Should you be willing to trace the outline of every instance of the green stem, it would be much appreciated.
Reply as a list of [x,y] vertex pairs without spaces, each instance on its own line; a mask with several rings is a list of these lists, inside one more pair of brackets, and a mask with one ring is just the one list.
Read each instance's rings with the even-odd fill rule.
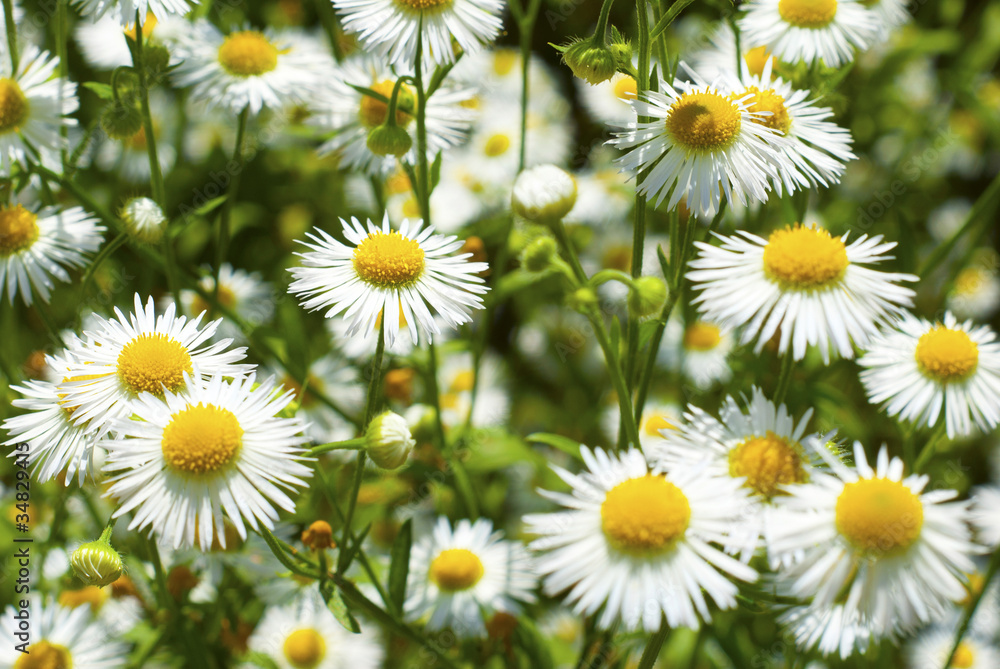
[[364,436],[343,441],[324,444],[316,446],[309,450],[309,456],[315,456],[327,452],[337,450],[358,450],[364,448],[365,440]]
[[780,374],[772,400],[775,405],[779,405],[783,402],[788,390],[794,364],[794,356],[791,350],[786,352],[782,360],[782,365]]
[[12,66],[12,77],[16,77],[19,65],[19,54],[17,42],[17,34],[13,8],[14,8],[13,0],[3,0],[6,35]]
[[989,221],[989,214],[1000,199],[1000,174],[999,172],[991,183],[974,204],[962,226],[954,232],[948,240],[937,246],[918,273],[921,280],[925,278],[947,257],[958,241],[970,231],[981,217],[986,221]]
[[426,109],[426,93],[423,80],[423,35],[422,26],[418,32],[414,68],[414,79],[417,96],[416,132],[417,136],[418,183],[412,184],[418,201],[425,226],[431,226],[429,164],[427,154]]
[[[68,27],[67,6],[68,0],[57,0],[56,17],[56,54],[59,61],[59,72],[60,82],[68,81],[69,75],[69,70],[67,56]],[[67,149],[68,127],[64,124],[60,124],[60,134],[62,141],[60,148],[61,164],[64,172],[67,164]]]
[[606,40],[607,26],[610,13],[614,0],[604,0],[601,7],[596,27],[595,26],[594,36],[601,46],[606,45]]
[[942,669],[949,669],[952,665],[952,660],[962,641],[973,617],[992,581],[1000,568],[1000,550],[996,550],[993,554],[981,588],[972,598],[962,617],[950,653],[946,655]]
[[648,641],[640,660],[638,669],[651,669],[659,656],[660,651],[666,638],[669,633],[670,629],[664,616],[659,629]]
[[913,473],[921,473],[932,458],[941,439],[946,434],[946,421],[944,417],[940,417],[940,422],[930,436],[925,444],[913,466]]
[[519,32],[519,41],[521,64],[521,76],[520,135],[518,173],[522,171],[526,164],[527,138],[527,115],[529,99],[529,87],[531,47],[535,25],[541,5],[541,0],[529,0],[526,10],[517,17]]
[[142,59],[143,39],[143,32],[140,20],[140,13],[137,9],[135,28],[135,48],[132,53],[134,70],[138,77],[143,127],[145,134],[148,158],[151,172],[151,186],[153,198],[161,208],[165,208],[165,189],[157,152],[156,141],[149,103],[147,73]]
[[122,246],[127,239],[126,233],[119,233],[112,241],[104,246],[104,247],[93,260],[84,275],[82,281],[84,298],[86,298],[87,292],[97,270],[104,261],[115,251]]
[[235,166],[235,172],[230,177],[225,201],[220,215],[215,262],[213,269],[213,293],[217,302],[220,288],[219,279],[221,266],[225,262],[231,237],[231,219],[232,211],[238,192],[240,177],[243,170],[243,146],[249,112],[249,107],[245,107],[239,114],[238,119],[237,131],[232,161]]

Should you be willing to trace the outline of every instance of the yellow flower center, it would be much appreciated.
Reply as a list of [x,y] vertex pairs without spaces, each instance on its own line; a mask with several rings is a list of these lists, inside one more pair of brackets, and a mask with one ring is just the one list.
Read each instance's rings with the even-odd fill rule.
[[[145,21],[142,26],[142,31],[144,38],[148,38],[152,33],[157,24],[157,20],[155,16],[152,12],[147,11]],[[137,36],[136,31],[136,26],[133,24],[132,28],[124,30],[124,34],[131,38],[132,40],[136,40]]]
[[673,430],[677,428],[670,420],[666,414],[658,413],[654,413],[644,420],[643,430],[647,435],[656,437],[661,436],[661,431],[668,429]]
[[669,547],[684,534],[690,522],[691,510],[686,496],[674,485],[661,476],[649,475],[627,480],[610,490],[601,506],[602,529],[610,544],[623,552],[639,555],[660,553]]
[[739,108],[725,96],[712,92],[697,92],[684,94],[670,109],[666,121],[666,128],[673,138],[687,149],[694,151],[711,151],[724,148],[734,141],[741,127],[741,116]]
[[183,372],[192,373],[191,358],[186,348],[163,333],[141,334],[125,345],[118,357],[117,364],[117,372],[120,379],[135,393],[148,392],[161,395],[164,389],[172,391],[184,386]]
[[[362,123],[365,127],[374,128],[384,123],[388,113],[388,103],[369,95],[361,95],[359,116]],[[404,84],[401,87],[397,97],[396,118],[397,124],[404,127],[414,119],[415,103],[416,99],[412,90]],[[395,81],[386,80],[372,83],[369,88],[390,100],[395,85]]]
[[412,284],[422,275],[425,265],[425,253],[416,240],[403,237],[399,232],[384,233],[376,231],[363,240],[355,250],[353,256],[353,266],[360,278],[370,284],[384,288],[400,288]]
[[832,22],[837,12],[837,0],[780,0],[778,6],[779,13],[782,19],[793,26],[804,28],[824,28]]
[[28,654],[20,655],[14,664],[14,669],[70,669],[73,665],[71,654],[66,647],[43,640],[31,644]]
[[951,659],[950,668],[955,669],[968,669],[974,666],[975,660],[975,656],[972,649],[969,644],[963,641],[958,647]]
[[760,46],[746,52],[744,58],[749,70],[750,74],[754,76],[761,76],[769,59],[769,55],[765,46]]
[[919,537],[923,522],[923,508],[920,498],[900,482],[883,479],[862,479],[853,483],[846,484],[836,503],[835,513],[837,530],[856,547],[865,551],[885,553],[905,550]]
[[721,334],[719,328],[715,325],[703,322],[696,322],[686,328],[683,340],[683,347],[688,350],[707,351],[715,349],[721,341]]
[[40,231],[37,222],[37,215],[25,209],[21,204],[0,208],[0,257],[7,257],[31,247],[39,237]]
[[0,134],[17,131],[28,116],[29,102],[16,81],[4,77],[0,82]]
[[451,5],[452,0],[396,0],[397,5],[405,9],[413,10],[419,12],[425,10],[436,10],[443,9]]
[[495,134],[487,139],[483,150],[486,156],[491,157],[498,157],[505,154],[509,149],[511,145],[510,139],[507,135],[501,134]]
[[988,276],[987,272],[979,268],[973,267],[962,270],[956,278],[955,283],[955,293],[959,295],[972,295],[978,292],[982,287]]
[[419,203],[412,195],[403,202],[402,209],[403,216],[407,218],[421,218],[422,214]]
[[509,74],[512,70],[519,60],[519,54],[515,49],[500,49],[494,52],[493,66],[495,74],[502,76]]
[[107,598],[107,594],[100,587],[94,586],[87,586],[81,589],[64,591],[59,594],[58,601],[61,606],[68,608],[76,608],[80,606],[89,604],[94,612],[98,611]]
[[326,643],[318,631],[312,628],[302,628],[294,631],[286,637],[283,646],[283,650],[285,657],[290,664],[297,669],[312,669],[318,666],[326,654]]
[[810,289],[824,287],[840,280],[849,264],[845,245],[841,239],[830,235],[828,231],[814,227],[797,225],[773,232],[770,236],[763,255],[764,269],[767,276],[791,289]]
[[636,81],[631,76],[623,75],[616,80],[613,85],[613,91],[616,98],[627,100],[635,99],[637,95],[637,88]]
[[170,468],[179,473],[197,475],[212,474],[224,468],[234,461],[240,450],[243,431],[236,416],[229,411],[210,404],[200,403],[173,414],[170,421],[164,429],[161,444],[164,460]]
[[786,136],[792,121],[784,102],[784,98],[771,89],[762,91],[755,87],[749,87],[745,93],[752,93],[753,97],[748,99],[748,109],[752,112],[772,112],[768,115],[754,117],[754,122],[776,130]]
[[463,370],[455,374],[454,378],[449,387],[449,391],[454,393],[463,392],[470,392],[474,386],[475,376],[473,370]]
[[218,61],[227,72],[233,75],[242,77],[259,76],[274,70],[277,66],[278,50],[263,34],[257,31],[240,31],[227,36],[218,52]]
[[919,338],[916,348],[915,357],[919,368],[926,374],[940,381],[961,380],[976,370],[978,362],[978,347],[965,332],[959,329],[950,329],[941,325],[937,325]]
[[732,477],[746,477],[746,485],[765,498],[770,499],[781,492],[779,487],[785,484],[805,482],[806,474],[799,449],[784,438],[777,435],[771,431],[767,431],[764,437],[752,437],[744,441],[729,452],[729,469]]
[[[235,306],[237,300],[235,295],[231,288],[223,284],[220,284],[217,295],[218,303],[222,306],[231,309]],[[197,316],[202,313],[211,311],[211,305],[199,294],[195,294],[192,300],[191,309],[192,316]],[[212,289],[207,291],[211,293]]]
[[451,592],[465,590],[475,585],[483,576],[484,570],[482,563],[478,556],[466,549],[447,549],[438,554],[431,563],[429,573],[431,580],[442,590]]

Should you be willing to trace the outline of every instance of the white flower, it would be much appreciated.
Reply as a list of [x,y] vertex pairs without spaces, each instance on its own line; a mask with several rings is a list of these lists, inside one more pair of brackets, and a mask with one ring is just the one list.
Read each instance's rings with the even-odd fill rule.
[[779,352],[784,355],[789,348],[797,361],[804,357],[808,346],[817,346],[825,362],[829,361],[831,349],[846,359],[854,356],[853,345],[864,346],[877,332],[878,324],[903,312],[903,307],[911,305],[914,292],[895,283],[917,280],[913,275],[882,272],[862,266],[892,258],[882,254],[894,247],[896,243],[882,243],[882,237],[863,235],[847,246],[848,233],[839,238],[822,229],[798,225],[773,231],[767,240],[742,230],[732,237],[717,236],[723,243],[721,248],[698,242],[699,254],[690,264],[689,277],[700,294],[694,301],[702,318],[728,328],[742,327],[741,344],[756,340],[755,352],[759,353],[767,342],[780,330]]
[[[472,426],[483,427],[502,425],[508,419],[511,403],[501,357],[490,351],[485,351],[479,362],[479,377],[475,378],[473,354],[464,351],[449,354],[442,362],[439,373],[440,406],[442,422],[446,428],[463,426],[468,420]],[[476,380],[475,401],[473,406],[473,384]]]
[[700,390],[706,390],[717,384],[724,384],[733,376],[728,361],[728,357],[734,346],[734,338],[732,333],[708,322],[696,321],[685,325],[678,318],[668,320],[662,345],[658,353],[658,360],[670,368],[677,369]]
[[885,42],[897,28],[907,23],[912,17],[907,8],[909,0],[870,0],[864,3],[869,11],[875,18],[877,22],[877,31],[876,42]]
[[893,329],[886,330],[867,347],[867,353],[857,362],[866,369],[860,375],[871,403],[883,404],[888,414],[921,426],[934,427],[943,415],[948,437],[971,434],[977,430],[988,432],[1000,423],[1000,342],[990,327],[974,325],[971,321],[959,323],[951,313],[945,313],[943,322],[932,323],[906,313]]
[[408,618],[416,620],[426,617],[426,626],[429,631],[451,628],[458,637],[482,637],[486,632],[484,617],[498,611],[516,614],[521,611],[520,602],[533,602],[536,580],[528,552],[518,543],[504,540],[502,532],[494,531],[490,520],[480,519],[473,523],[461,519],[453,529],[446,518],[439,517],[431,534],[414,543],[410,563],[407,600],[404,608]]
[[736,39],[732,28],[727,21],[721,21],[709,38],[711,45],[697,52],[693,57],[694,70],[710,81],[725,76],[736,76],[742,69],[744,64],[751,75],[758,76],[762,74],[765,66],[770,63],[772,67],[777,64],[777,60],[764,46],[751,44],[745,34],[741,34],[741,42],[742,58],[739,62],[741,68],[737,70]]
[[566,509],[559,512],[525,516],[528,531],[539,536],[529,548],[545,552],[537,560],[538,570],[544,574],[544,591],[551,596],[567,591],[565,598],[578,615],[597,615],[597,626],[607,630],[619,619],[627,630],[657,631],[664,616],[667,626],[697,628],[700,620],[710,618],[706,594],[721,610],[735,607],[738,589],[729,577],[751,582],[757,578],[757,572],[710,545],[729,541],[722,531],[738,514],[747,492],[736,479],[717,477],[705,471],[678,469],[666,476],[650,470],[642,453],[634,448],[617,455],[580,449],[587,471],[576,475],[554,466],[556,473],[571,487],[571,494],[543,491],[543,495]]
[[[644,407],[641,417],[637,426],[640,440],[640,446],[644,452],[655,445],[661,443],[665,432],[674,429],[680,424],[682,417],[681,407],[674,403],[651,399]],[[615,402],[604,411],[601,422],[604,433],[608,435],[612,443],[616,443],[619,438],[619,431],[621,426],[620,415],[620,406]]]
[[128,230],[136,239],[146,243],[155,243],[161,238],[168,221],[162,210],[155,201],[147,197],[136,197],[126,202],[121,211],[120,217]]
[[486,263],[467,261],[471,254],[449,255],[463,246],[462,240],[435,234],[432,226],[422,227],[422,222],[403,221],[399,231],[391,231],[387,214],[380,228],[369,220],[366,228],[354,217],[351,222],[341,219],[343,234],[350,245],[345,245],[324,231],[316,228],[317,235],[306,233],[312,242],[300,242],[312,250],[300,254],[304,267],[290,269],[295,279],[288,291],[299,296],[305,309],[312,310],[329,307],[325,316],[332,318],[342,313],[344,318],[351,320],[350,336],[368,337],[384,313],[385,342],[391,347],[400,329],[401,316],[413,341],[418,341],[420,332],[428,339],[440,332],[435,316],[442,318],[448,326],[455,327],[471,320],[470,310],[483,307],[481,295],[488,291],[479,273],[488,269]]
[[958,317],[985,320],[991,317],[1000,307],[1000,276],[995,268],[998,257],[989,255],[990,262],[967,267],[961,271],[955,279],[953,288],[947,297],[946,307]]
[[149,24],[156,25],[157,20],[162,21],[172,16],[183,16],[187,14],[193,5],[199,4],[198,0],[77,0],[76,4],[82,15],[91,18],[96,21],[107,15],[118,21],[123,28],[131,29],[134,35],[134,28],[138,14],[139,24],[145,28]]
[[296,504],[285,492],[304,485],[312,470],[303,463],[304,424],[297,418],[282,418],[277,415],[293,400],[293,393],[276,394],[273,378],[265,381],[255,388],[255,375],[228,383],[219,374],[206,381],[185,372],[185,394],[166,392],[162,398],[144,392],[132,405],[133,418],[116,421],[114,428],[124,439],[101,441],[109,456],[104,471],[114,472],[108,493],[121,503],[114,517],[133,512],[129,530],[150,527],[155,535],[174,548],[198,546],[207,551],[215,540],[226,546],[224,518],[232,522],[241,539],[247,539],[246,526],[272,528],[279,515],[273,506],[292,512]]
[[957,669],[993,669],[1000,666],[1000,654],[993,640],[967,633],[951,658],[950,656],[956,635],[955,630],[946,627],[935,627],[923,632],[913,641],[908,646],[905,653],[908,669],[939,669],[946,667]]
[[577,185],[573,176],[555,165],[547,164],[527,169],[519,174],[514,184],[512,196],[512,208],[520,216],[530,221],[541,222],[560,220],[573,208],[577,197]]
[[580,79],[575,79],[577,89],[584,105],[591,117],[599,123],[624,127],[635,120],[635,112],[628,102],[636,98],[637,89],[635,80],[629,75],[619,72],[609,79],[595,85],[591,85]]
[[[270,321],[274,311],[274,292],[271,286],[262,280],[259,273],[235,269],[227,262],[219,267],[219,288],[217,294],[219,304],[234,311],[239,318],[252,328],[258,327]],[[180,297],[184,313],[191,317],[196,317],[205,312],[212,313],[211,305],[193,290],[182,290]],[[216,336],[241,342],[245,341],[247,335],[238,324],[224,317]],[[210,268],[205,268],[206,274],[199,282],[200,287],[209,295],[215,294],[215,280],[211,275]]]
[[390,411],[386,411],[373,419],[366,428],[365,437],[365,449],[374,464],[383,469],[397,469],[405,464],[416,443],[411,434],[406,420],[401,416]]
[[996,548],[1000,546],[1000,486],[993,485],[977,487],[973,496],[973,505],[971,513],[972,524],[977,530],[979,541],[985,545]]

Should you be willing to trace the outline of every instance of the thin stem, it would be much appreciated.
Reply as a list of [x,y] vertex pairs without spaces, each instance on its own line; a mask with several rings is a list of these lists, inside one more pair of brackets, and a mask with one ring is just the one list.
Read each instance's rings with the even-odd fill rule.
[[794,354],[787,350],[782,360],[782,365],[780,374],[772,401],[776,406],[783,402],[788,390],[794,364]]
[[526,164],[527,140],[527,113],[529,101],[529,86],[531,46],[535,25],[541,4],[541,0],[529,0],[526,10],[517,17],[519,30],[522,83],[520,113],[520,136],[518,174],[522,171]]
[[962,226],[956,230],[948,240],[937,246],[918,272],[919,278],[924,279],[944,260],[962,237],[966,235],[981,217],[985,220],[989,220],[988,215],[1000,198],[1000,174],[999,172],[991,183],[974,204]]
[[412,184],[418,200],[425,227],[431,225],[429,164],[427,154],[426,109],[426,93],[423,80],[423,35],[422,24],[418,32],[414,68],[414,80],[417,96],[417,137],[418,183]]
[[12,66],[12,77],[16,77],[19,65],[19,54],[17,42],[17,31],[13,11],[14,5],[13,0],[3,0],[6,35]]
[[638,669],[651,669],[656,661],[662,648],[664,642],[670,630],[665,617],[661,621],[660,628],[649,640],[641,657]]
[[308,455],[313,456],[336,450],[358,450],[364,447],[365,441],[364,436],[339,442],[333,442],[316,446],[310,449]]
[[607,26],[611,9],[614,2],[614,0],[604,0],[601,7],[594,35],[601,45],[606,44],[606,40]]
[[946,432],[946,421],[942,418],[940,422],[925,444],[913,466],[914,473],[921,473],[932,458],[935,453],[937,445]]
[[142,119],[151,173],[151,186],[153,198],[161,208],[165,208],[165,189],[157,152],[156,141],[149,103],[147,74],[142,55],[143,43],[143,32],[140,20],[140,13],[137,9],[135,28],[135,48],[132,53],[133,68],[138,76]]
[[952,666],[952,661],[964,637],[972,619],[991,583],[1000,568],[1000,550],[996,550],[993,554],[980,589],[972,598],[961,620],[950,652],[946,655],[942,669],[947,669]]
[[127,239],[126,233],[119,233],[113,240],[104,246],[88,267],[82,281],[84,298],[85,298],[89,287],[99,267],[110,255],[124,244]]
[[221,266],[225,262],[231,237],[231,216],[234,202],[238,192],[240,177],[243,170],[243,147],[249,111],[249,107],[245,107],[238,116],[238,124],[233,156],[233,164],[235,164],[235,171],[230,177],[225,201],[220,214],[215,263],[213,269],[213,293],[217,302],[220,288],[219,279]]
[[[69,72],[67,56],[68,27],[67,6],[68,0],[57,0],[56,15],[56,54],[59,61],[59,71],[60,83],[68,80]],[[62,140],[60,148],[61,165],[65,171],[67,161],[67,147],[68,127],[64,124],[60,124],[60,136]],[[58,95],[62,98],[62,86]],[[60,105],[63,100],[59,99]]]

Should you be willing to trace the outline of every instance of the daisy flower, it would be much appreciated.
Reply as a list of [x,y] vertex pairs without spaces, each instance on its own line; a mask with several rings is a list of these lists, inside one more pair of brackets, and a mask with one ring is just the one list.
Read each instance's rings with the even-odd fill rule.
[[100,246],[105,228],[97,224],[97,220],[79,206],[61,210],[55,207],[39,208],[18,203],[10,203],[0,206],[0,291],[5,290],[9,304],[13,304],[14,295],[18,293],[26,305],[32,305],[34,292],[44,302],[48,303],[56,279],[63,282],[71,282],[68,270],[84,267],[87,254],[93,253]]
[[638,115],[653,118],[649,123],[632,122],[609,143],[626,152],[619,160],[623,170],[633,175],[644,174],[644,179],[636,191],[659,204],[669,196],[668,208],[673,209],[684,198],[689,208],[702,215],[711,215],[718,207],[723,194],[730,200],[746,204],[748,200],[767,201],[768,181],[778,177],[777,165],[785,161],[774,145],[783,139],[777,131],[755,120],[763,116],[750,108],[754,101],[749,95],[741,97],[730,96],[729,91],[707,84],[695,77],[694,81],[659,82],[658,90],[648,92],[630,104]]
[[992,640],[972,635],[966,635],[953,655],[949,658],[955,638],[955,631],[945,627],[935,627],[923,632],[906,647],[905,655],[908,669],[940,669],[945,666],[954,669],[991,669],[1000,666],[1000,652]]
[[911,15],[907,8],[908,0],[868,0],[862,2],[867,8],[870,14],[875,17],[877,26],[876,43],[885,42],[896,29],[905,24],[911,19]]
[[752,0],[745,7],[747,12],[739,21],[741,37],[747,44],[762,45],[782,61],[793,64],[803,62],[810,64],[822,60],[827,67],[836,68],[853,60],[855,49],[865,50],[874,43],[878,30],[878,21],[859,0]]
[[988,263],[967,267],[961,271],[955,279],[953,288],[947,297],[946,304],[947,308],[958,317],[984,320],[990,318],[1000,307],[1000,275],[995,268],[998,264],[998,259],[990,254]]
[[[234,311],[248,326],[256,327],[269,322],[274,311],[274,295],[271,286],[262,280],[259,273],[235,269],[227,262],[219,267],[219,286],[217,297],[220,304]],[[212,313],[211,305],[193,290],[182,290],[180,296],[183,313],[190,317],[196,317],[205,312]],[[240,326],[224,318],[217,332],[218,337],[244,341],[246,337]],[[215,281],[209,268],[205,268],[206,274],[199,282],[200,287],[209,295],[215,294]]]
[[198,0],[78,0],[75,4],[82,15],[97,21],[106,16],[113,18],[119,22],[122,27],[130,30],[135,33],[134,28],[138,12],[139,24],[144,27],[148,24],[156,25],[157,20],[162,21],[174,15],[183,16],[187,14],[193,5],[198,4]]
[[635,113],[628,102],[636,98],[637,89],[635,80],[629,75],[620,72],[613,75],[610,79],[595,85],[591,85],[580,79],[576,79],[577,89],[582,99],[583,104],[593,120],[602,124],[621,126],[626,126],[635,120]]
[[461,638],[486,636],[485,618],[498,611],[516,614],[521,610],[520,602],[533,602],[536,583],[530,556],[521,544],[503,539],[502,532],[494,531],[492,523],[484,518],[476,521],[460,520],[453,529],[446,517],[439,517],[431,534],[414,543],[410,560],[408,593],[405,608],[408,618],[415,620],[427,617],[426,626],[429,631],[451,628]]
[[482,296],[488,289],[478,274],[488,269],[487,263],[467,261],[472,254],[449,255],[462,247],[462,240],[435,234],[432,226],[423,227],[422,222],[403,221],[399,231],[391,231],[387,214],[380,228],[369,220],[366,228],[354,217],[351,222],[341,219],[343,234],[350,245],[343,244],[324,231],[316,228],[317,235],[306,233],[312,242],[300,242],[312,250],[300,254],[304,267],[290,269],[295,279],[288,291],[298,295],[304,308],[311,310],[327,308],[326,317],[332,318],[342,313],[344,318],[351,320],[350,336],[367,337],[373,330],[377,319],[385,313],[385,342],[392,347],[399,330],[402,317],[413,341],[418,341],[421,332],[428,340],[441,331],[434,316],[442,318],[448,326],[454,327],[471,321],[471,309],[482,308]]
[[870,238],[864,235],[847,245],[848,232],[839,238],[820,228],[797,225],[772,232],[766,240],[743,230],[731,237],[716,235],[722,242],[721,248],[696,241],[699,253],[687,275],[700,295],[694,301],[702,318],[728,328],[743,327],[741,344],[756,340],[756,354],[780,329],[779,352],[784,355],[789,348],[797,361],[804,357],[808,346],[816,346],[828,364],[832,350],[845,358],[854,357],[853,345],[864,346],[878,331],[877,324],[903,313],[903,308],[912,304],[914,290],[900,286],[896,282],[918,280],[914,275],[882,272],[862,266],[893,258],[883,254],[894,247],[895,243],[883,243],[881,235]]
[[270,656],[280,669],[377,669],[382,666],[384,652],[378,639],[365,626],[359,634],[353,634],[343,628],[326,606],[314,586],[310,592],[306,593],[287,605],[269,607],[247,642],[248,649]]
[[668,368],[677,369],[700,390],[706,390],[717,384],[725,384],[733,375],[727,359],[735,344],[733,334],[712,323],[697,320],[685,325],[677,318],[668,321],[662,345],[658,353],[658,360]]
[[208,551],[215,538],[225,548],[225,518],[232,522],[241,539],[247,539],[246,523],[256,530],[261,526],[271,529],[278,516],[274,506],[293,512],[296,503],[283,491],[304,486],[312,470],[303,463],[304,425],[298,418],[284,418],[277,415],[293,400],[293,393],[275,394],[273,377],[256,386],[255,374],[229,383],[218,374],[205,381],[184,371],[185,394],[166,393],[161,397],[146,392],[131,404],[133,418],[116,421],[114,428],[125,439],[101,441],[109,456],[104,470],[113,473],[108,494],[122,504],[114,517],[133,512],[129,530],[151,528],[154,534],[174,548],[196,546]]
[[[136,36],[134,25],[134,11],[129,18],[127,29],[123,29],[123,24],[117,17],[107,13],[91,22],[80,22],[74,32],[74,37],[86,61],[93,67],[100,70],[112,70],[116,67],[133,65],[126,35],[134,40]],[[173,37],[188,28],[190,24],[185,20],[178,18],[171,18],[161,21],[150,11],[147,11],[145,21],[142,25],[144,48],[148,42],[159,42]]]
[[777,406],[766,398],[758,388],[754,388],[747,409],[743,410],[732,397],[726,397],[718,420],[696,407],[690,406],[676,428],[662,431],[662,439],[646,450],[648,458],[669,471],[676,467],[708,467],[718,476],[736,478],[752,493],[729,532],[731,538],[726,550],[740,555],[746,563],[752,557],[766,528],[766,520],[776,497],[785,495],[788,487],[808,481],[812,470],[820,460],[818,453],[829,441],[833,434],[806,433],[806,426],[813,412],[809,409],[798,422],[790,416],[784,404]]
[[60,130],[76,125],[76,120],[68,117],[80,106],[76,94],[76,84],[55,77],[60,60],[32,45],[27,45],[20,55],[17,71],[13,71],[9,55],[5,48],[0,55],[0,168],[9,173],[11,163],[36,159],[28,144],[38,150],[64,147],[66,143]]
[[903,460],[889,457],[885,446],[880,450],[875,468],[870,467],[860,442],[854,448],[856,467],[850,469],[834,456],[822,453],[833,473],[813,471],[812,480],[786,489],[787,496],[776,498],[777,507],[769,518],[768,551],[777,558],[798,556],[795,564],[777,574],[779,591],[809,601],[809,613],[823,613],[825,628],[799,640],[805,648],[817,644],[825,654],[839,648],[844,657],[850,650],[844,639],[858,623],[870,632],[872,640],[906,633],[941,616],[948,604],[965,598],[964,575],[976,569],[971,557],[977,550],[969,538],[967,502],[948,502],[958,496],[954,490],[926,490],[928,476],[912,475],[905,478]]
[[[676,429],[681,422],[682,414],[679,406],[671,402],[652,400],[645,405],[638,426],[640,445],[644,452],[663,441],[665,432]],[[618,442],[620,426],[620,408],[617,402],[608,406],[602,417],[602,426],[612,443]]]
[[178,61],[174,76],[178,87],[191,87],[191,99],[212,107],[221,106],[236,114],[248,109],[251,114],[257,114],[264,108],[277,110],[289,104],[305,102],[332,70],[332,61],[309,40],[299,40],[296,36],[270,31],[263,32],[247,28],[224,35],[207,20],[199,19],[190,28],[188,32],[176,38],[172,56]]
[[943,416],[948,437],[973,434],[976,430],[988,432],[1000,423],[1000,345],[994,332],[988,326],[976,326],[970,321],[961,323],[950,313],[946,312],[943,321],[933,323],[906,313],[893,329],[889,329],[873,340],[858,363],[865,368],[860,375],[871,403],[883,405],[888,414],[921,426],[934,427]]
[[1000,506],[1000,486],[994,485],[978,487],[973,496],[973,505],[971,515],[973,525],[976,529],[979,541],[985,545],[992,547],[1000,547]]
[[334,7],[338,10],[345,33],[355,33],[366,49],[377,53],[387,59],[391,65],[411,67],[415,64],[417,41],[422,40],[422,66],[429,71],[436,65],[447,65],[457,60],[453,39],[465,53],[475,53],[494,40],[502,29],[503,0],[333,0]]
[[506,389],[506,380],[500,356],[488,351],[483,354],[480,364],[474,407],[473,402],[473,384],[476,380],[473,365],[473,355],[467,351],[448,355],[441,365],[439,373],[440,404],[443,424],[448,428],[462,426],[471,415],[471,425],[482,427],[502,425],[507,419],[510,411],[510,398]]
[[705,470],[676,469],[666,476],[649,468],[642,453],[632,448],[618,455],[584,448],[580,451],[588,471],[576,475],[554,466],[556,472],[571,488],[571,494],[542,491],[543,495],[566,509],[559,512],[526,515],[527,531],[540,536],[528,547],[544,553],[537,561],[538,570],[544,574],[544,591],[551,596],[563,593],[578,615],[596,615],[599,628],[608,629],[619,619],[627,630],[658,631],[664,615],[668,626],[698,628],[700,619],[710,619],[706,594],[721,610],[735,607],[738,588],[729,577],[754,582],[757,572],[710,545],[729,541],[720,529],[735,519],[746,500],[746,490],[737,479],[718,477]]
[[231,340],[208,344],[220,323],[220,319],[202,326],[200,316],[192,320],[175,316],[175,306],[172,302],[160,317],[156,316],[152,296],[144,306],[137,293],[134,297],[134,311],[127,318],[116,306],[114,319],[97,318],[98,329],[86,333],[87,341],[75,350],[61,390],[66,393],[65,405],[74,408],[73,419],[80,424],[94,418],[93,427],[105,433],[115,418],[128,416],[133,410],[132,403],[144,392],[160,395],[165,391],[180,392],[187,385],[186,374],[207,378],[213,375],[241,376],[253,370],[253,365],[235,364],[245,357],[245,348],[227,349]]
[[[24,641],[13,636],[16,610],[14,606],[7,606],[4,612],[5,624],[0,627],[0,667],[7,669],[21,669],[25,667],[86,667],[90,669],[115,669],[125,666],[129,647],[119,641],[117,636],[96,621],[89,606],[66,608],[50,600],[42,600],[38,595],[31,595],[29,601],[32,622],[29,654],[25,655],[17,650],[16,646]],[[25,661],[30,656],[31,662]]]
[[[367,146],[367,136],[372,129],[384,123],[388,112],[388,104],[358,91],[353,86],[368,88],[390,99],[398,76],[409,74],[405,66],[397,75],[384,64],[367,56],[357,56],[343,62],[316,95],[309,123],[323,131],[332,133],[332,137],[318,148],[321,156],[332,152],[339,153],[344,167],[374,175],[388,176],[400,169],[400,160],[412,164],[417,162],[416,149],[412,148],[401,158],[374,154]],[[428,155],[431,159],[440,152],[464,143],[476,113],[466,105],[473,99],[473,89],[443,84],[428,97],[425,108]],[[397,124],[415,136],[416,91],[404,83],[397,98]]]
[[763,73],[765,65],[770,64],[774,67],[778,64],[777,59],[767,51],[766,46],[752,45],[747,41],[746,35],[741,35],[742,58],[739,71],[737,69],[736,40],[732,27],[724,21],[719,23],[714,32],[709,36],[710,46],[695,53],[693,60],[694,70],[710,81],[721,77],[738,75],[744,63],[750,75],[758,76]]

